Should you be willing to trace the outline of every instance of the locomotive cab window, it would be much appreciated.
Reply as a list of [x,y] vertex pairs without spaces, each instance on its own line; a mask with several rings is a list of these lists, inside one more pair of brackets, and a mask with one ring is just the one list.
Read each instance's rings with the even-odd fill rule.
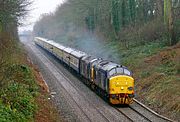
[[116,69],[113,69],[109,71],[109,76],[111,76],[115,74],[116,73]]
[[125,69],[124,70],[124,74],[129,75],[130,77],[131,73],[129,70]]
[[118,68],[116,69],[118,74],[123,74],[123,68]]

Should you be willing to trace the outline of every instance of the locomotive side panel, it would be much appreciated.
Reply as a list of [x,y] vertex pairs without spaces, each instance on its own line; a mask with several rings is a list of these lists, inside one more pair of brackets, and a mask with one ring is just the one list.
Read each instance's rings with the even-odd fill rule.
[[94,82],[98,87],[107,92],[106,88],[108,84],[107,83],[108,81],[107,80],[106,71],[102,71],[99,69],[95,69],[94,74]]

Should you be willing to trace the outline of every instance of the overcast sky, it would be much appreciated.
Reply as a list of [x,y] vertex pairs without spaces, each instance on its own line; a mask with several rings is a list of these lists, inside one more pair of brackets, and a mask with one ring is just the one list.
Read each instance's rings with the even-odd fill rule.
[[32,0],[34,1],[32,7],[29,9],[33,9],[32,10],[29,14],[27,18],[24,21],[23,19],[23,24],[24,22],[25,26],[19,28],[20,31],[25,30],[32,30],[34,23],[34,22],[38,20],[41,14],[46,13],[54,12],[56,10],[57,6],[64,2],[66,0]]

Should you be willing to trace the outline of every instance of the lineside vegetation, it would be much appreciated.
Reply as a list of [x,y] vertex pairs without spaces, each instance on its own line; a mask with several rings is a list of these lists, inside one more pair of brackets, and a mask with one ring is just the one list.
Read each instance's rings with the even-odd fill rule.
[[[46,118],[47,121],[55,121],[57,117],[57,111],[53,108],[47,99],[47,93],[41,92],[40,88],[37,84],[35,76],[34,69],[30,67],[29,63],[27,60],[27,56],[23,47],[19,42],[17,27],[22,24],[20,21],[22,19],[26,16],[29,10],[28,9],[33,1],[27,0],[0,0],[0,122],[26,122],[31,121],[29,122],[40,120]],[[42,112],[42,115],[38,113]],[[50,117],[55,115],[56,117]],[[42,106],[42,104],[47,106]]]
[[[102,56],[106,51],[111,50],[113,56],[115,54],[119,62],[133,70],[136,80],[136,88],[137,98],[159,112],[174,119],[180,119],[180,108],[179,104],[180,100],[180,93],[178,89],[180,87],[179,58],[180,23],[180,0],[100,0],[67,0],[66,2],[58,7],[55,13],[48,14],[44,14],[34,27],[34,35],[54,40],[63,44],[79,49],[88,53],[91,48],[94,53],[101,52],[101,47],[105,47],[106,50],[101,53]],[[100,45],[95,50],[96,45]],[[96,38],[95,41],[92,39]]]

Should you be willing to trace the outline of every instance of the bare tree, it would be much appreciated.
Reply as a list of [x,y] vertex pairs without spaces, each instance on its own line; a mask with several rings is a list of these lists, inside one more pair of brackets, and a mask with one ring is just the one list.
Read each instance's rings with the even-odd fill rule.
[[173,45],[177,43],[176,38],[176,36],[174,32],[174,12],[172,4],[173,6],[172,1],[173,0],[164,0],[164,21],[168,31],[169,43],[171,45]]
[[27,15],[28,11],[29,11],[27,7],[29,7],[32,3],[32,1],[28,0],[0,0],[0,21],[1,31],[5,31],[9,29],[8,25],[12,25],[12,24],[16,25],[20,24],[19,21],[19,20]]

